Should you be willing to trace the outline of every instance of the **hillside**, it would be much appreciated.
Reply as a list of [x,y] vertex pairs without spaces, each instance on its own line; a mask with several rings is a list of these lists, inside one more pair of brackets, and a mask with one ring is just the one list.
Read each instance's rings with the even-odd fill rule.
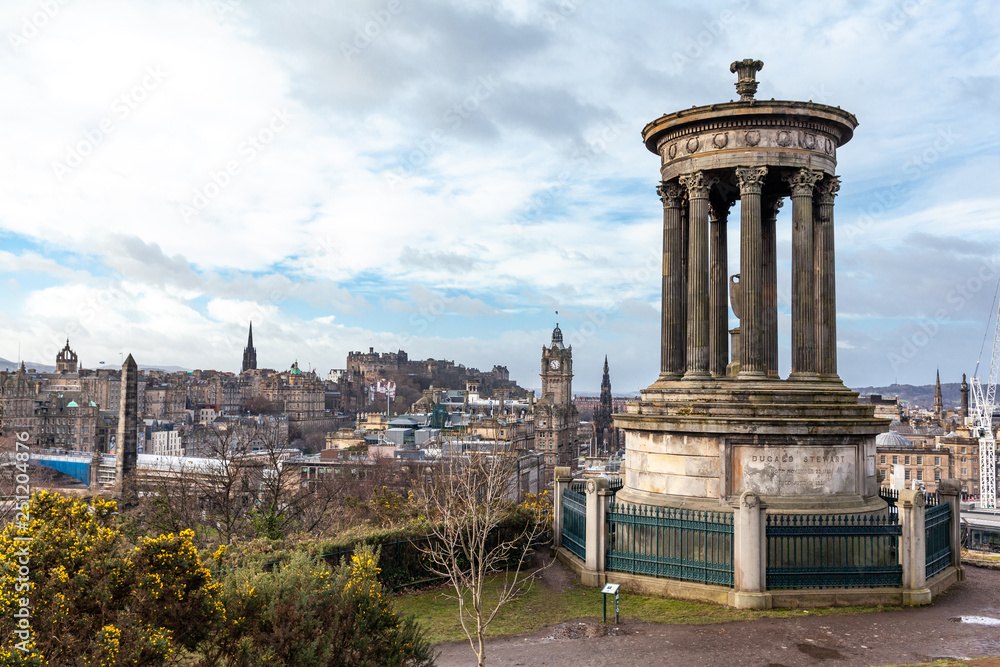
[[[862,396],[870,394],[880,394],[884,397],[889,398],[897,397],[908,406],[912,408],[917,407],[931,409],[934,403],[935,384],[917,386],[905,384],[893,384],[888,386],[872,387],[854,387],[853,390],[859,392]],[[943,402],[945,409],[959,407],[961,400],[960,383],[941,383]]]

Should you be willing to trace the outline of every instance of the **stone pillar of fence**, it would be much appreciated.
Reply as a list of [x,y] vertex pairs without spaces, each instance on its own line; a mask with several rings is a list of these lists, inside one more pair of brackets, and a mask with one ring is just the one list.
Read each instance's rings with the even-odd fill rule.
[[961,562],[961,521],[960,508],[961,486],[960,480],[950,479],[942,479],[938,487],[938,494],[941,502],[947,502],[950,506],[950,531],[951,565],[956,568],[959,582],[965,579],[965,570]]
[[767,609],[772,607],[772,597],[766,590],[767,543],[766,538],[766,505],[755,491],[743,491],[735,509],[733,542],[734,589],[730,594],[730,605],[737,608],[754,609]]
[[923,490],[904,489],[899,492],[897,507],[901,526],[900,553],[902,564],[903,604],[909,605],[930,603],[932,598],[931,592],[926,586],[926,556],[925,499]]
[[590,586],[598,586],[604,583],[605,564],[608,536],[607,511],[611,496],[608,479],[603,478],[591,478],[586,485],[586,550],[585,569],[581,576],[581,583]]
[[569,467],[556,467],[554,471],[553,523],[553,548],[557,549],[561,547],[562,537],[563,511],[563,493],[572,481],[571,471]]

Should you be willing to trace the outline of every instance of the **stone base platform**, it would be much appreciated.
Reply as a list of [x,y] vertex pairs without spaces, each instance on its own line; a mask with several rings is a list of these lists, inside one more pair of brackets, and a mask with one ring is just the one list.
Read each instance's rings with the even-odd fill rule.
[[746,489],[761,494],[771,513],[798,512],[868,513],[885,511],[885,502],[879,499],[875,465],[875,436],[887,430],[888,420],[873,418],[873,406],[858,404],[858,395],[837,380],[746,380],[709,378],[704,380],[660,380],[642,392],[642,400],[627,405],[625,413],[615,415],[615,425],[625,430],[624,487],[616,494],[619,501],[717,511],[733,504]]

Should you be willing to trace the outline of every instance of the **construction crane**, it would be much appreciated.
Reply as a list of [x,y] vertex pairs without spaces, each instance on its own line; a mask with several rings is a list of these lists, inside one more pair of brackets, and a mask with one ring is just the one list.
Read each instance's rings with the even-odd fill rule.
[[[970,426],[978,436],[979,442],[980,478],[980,508],[989,509],[996,509],[997,500],[996,485],[996,444],[993,429],[993,416],[996,405],[996,387],[1000,366],[1000,312],[996,313],[996,320],[994,324],[992,345],[987,384],[983,385],[979,377],[979,371],[983,355],[990,331],[990,323],[993,319],[994,312],[992,308],[976,369],[971,385],[975,403],[971,417]],[[993,306],[997,307],[997,294],[995,293]],[[1000,282],[996,290],[1000,293]]]

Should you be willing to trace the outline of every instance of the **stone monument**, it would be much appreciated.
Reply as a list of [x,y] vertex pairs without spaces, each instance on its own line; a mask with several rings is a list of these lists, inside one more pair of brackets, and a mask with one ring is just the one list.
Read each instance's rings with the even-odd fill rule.
[[120,493],[126,478],[136,467],[137,463],[138,428],[138,367],[130,353],[122,366],[120,385],[120,396],[119,417],[116,440],[116,486]]
[[[771,512],[881,512],[887,506],[878,496],[875,466],[875,436],[887,429],[888,421],[873,418],[873,406],[863,406],[837,375],[834,239],[834,201],[841,184],[836,173],[836,151],[851,139],[858,120],[845,110],[818,103],[754,99],[762,61],[747,59],[731,64],[740,100],[692,108],[661,116],[642,129],[644,144],[661,159],[659,194],[663,205],[663,244],[661,358],[658,378],[614,422],[625,431],[624,485],[616,499],[631,503],[716,510],[734,505],[745,491],[759,493]],[[790,197],[791,225],[791,374],[779,378],[776,227],[783,199]],[[734,311],[740,326],[732,332],[734,359],[729,356],[729,270],[727,266],[727,224],[730,208],[739,200],[740,274],[732,280]]]

